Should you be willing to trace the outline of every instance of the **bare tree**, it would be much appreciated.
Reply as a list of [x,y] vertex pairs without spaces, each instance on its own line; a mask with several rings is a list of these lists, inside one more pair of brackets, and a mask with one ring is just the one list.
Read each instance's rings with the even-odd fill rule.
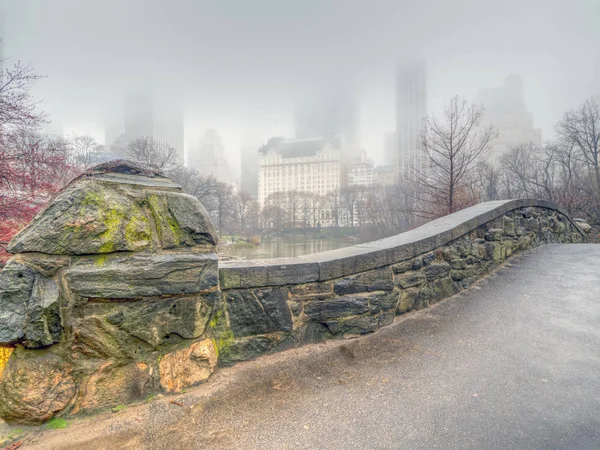
[[311,197],[315,195],[311,193],[303,191],[304,192],[300,192],[300,211],[302,223],[302,227],[306,228],[310,226],[312,222],[312,217]]
[[292,228],[296,228],[296,220],[297,220],[301,202],[301,197],[300,192],[293,190],[286,193],[286,208],[290,216],[290,223]]
[[340,196],[338,192],[334,190],[327,193],[323,199],[324,208],[330,216],[333,221],[335,228],[339,227],[342,208],[340,200]]
[[285,208],[286,202],[286,192],[275,192],[267,197],[262,211],[264,227],[282,230],[286,225],[286,218],[288,217],[288,213]]
[[501,181],[502,173],[496,165],[487,162],[483,162],[476,166],[474,177],[475,190],[479,192],[481,201],[488,201],[499,200],[501,197]]
[[126,152],[127,156],[137,161],[147,164],[154,165],[161,169],[165,169],[173,167],[179,164],[177,152],[175,148],[165,143],[157,141],[152,137],[145,136],[136,139],[130,142]]
[[257,204],[252,195],[246,192],[242,191],[237,195],[236,200],[237,214],[240,222],[241,232],[244,235],[247,225],[253,222],[254,216],[257,212]]
[[469,204],[469,200],[464,198],[466,187],[465,183],[467,174],[477,163],[480,157],[487,148],[489,143],[497,134],[493,126],[482,126],[483,108],[470,105],[462,98],[454,96],[446,107],[441,120],[434,116],[430,116],[424,119],[421,139],[423,152],[425,160],[423,168],[417,172],[417,178],[428,193],[431,209],[427,212],[432,215],[445,215],[456,211]]
[[340,199],[341,207],[346,211],[350,228],[351,227],[354,227],[355,219],[355,214],[357,210],[357,204],[359,195],[359,190],[357,186],[351,186],[340,189]]
[[[45,113],[36,111],[38,102],[32,96],[30,91],[33,86],[42,76],[36,75],[30,65],[25,65],[18,61],[11,67],[7,67],[0,75],[0,128],[12,127],[39,128],[46,120]],[[1,61],[3,64],[6,60]]]
[[560,137],[568,142],[572,142],[579,151],[580,156],[587,166],[594,179],[596,191],[600,197],[600,99],[597,97],[593,97],[585,101],[579,108],[566,113],[563,118],[557,125],[557,131]]
[[94,138],[88,135],[81,136],[73,136],[70,140],[70,145],[72,153],[72,158],[75,165],[84,171],[88,169],[93,165],[99,162],[101,154],[101,148],[97,143]]
[[214,187],[214,189],[210,195],[209,201],[207,202],[210,206],[209,211],[217,225],[217,229],[221,232],[225,229],[225,226],[235,222],[236,216],[236,211],[233,194],[232,186],[223,182],[217,182]]
[[309,202],[311,213],[312,223],[312,227],[315,228],[320,224],[319,219],[320,221],[320,214],[322,202],[322,198],[317,194],[312,194],[309,198]]

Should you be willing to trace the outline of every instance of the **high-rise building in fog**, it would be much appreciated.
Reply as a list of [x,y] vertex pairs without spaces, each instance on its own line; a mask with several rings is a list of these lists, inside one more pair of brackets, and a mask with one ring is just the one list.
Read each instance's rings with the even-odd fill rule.
[[154,96],[144,93],[130,95],[125,99],[124,120],[124,130],[125,140],[129,142],[140,137],[152,137],[158,142],[169,145],[175,148],[180,161],[184,161],[184,118],[183,111],[176,102],[169,102],[165,100],[157,100]]
[[331,192],[339,192],[341,180],[341,153],[336,141],[322,138],[283,140],[283,138],[273,138],[259,150],[258,200],[263,207],[269,195],[281,192],[286,193],[292,191],[307,192],[323,196]]
[[475,104],[483,106],[485,110],[484,115],[484,122],[493,124],[497,130],[499,136],[490,142],[488,156],[490,160],[495,160],[507,152],[515,145],[532,143],[538,146],[542,144],[541,131],[533,127],[533,116],[527,109],[524,99],[522,79],[518,75],[514,74],[508,77],[503,85],[499,87],[480,90],[475,99]]
[[424,59],[414,61],[403,61],[398,64],[396,74],[396,128],[397,150],[396,160],[391,162],[396,168],[397,178],[402,179],[411,179],[415,171],[421,170],[422,157],[421,152],[421,133],[422,121],[427,116],[426,103],[426,69]]
[[241,190],[250,194],[257,198],[258,195],[258,156],[260,145],[255,145],[247,144],[241,146]]
[[393,166],[395,171],[398,157],[398,142],[396,132],[389,132],[384,134],[384,147],[383,164],[387,166]]
[[296,138],[301,139],[321,137],[329,139],[343,137],[347,140],[356,142],[358,131],[358,110],[355,97],[352,93],[335,91],[325,92],[316,92],[296,101],[295,110],[295,130]]
[[295,131],[296,139],[310,139],[321,138],[331,142],[335,141],[340,151],[340,180],[342,187],[347,185],[354,161],[360,155],[359,132],[359,111],[356,90],[352,83],[337,79],[336,83],[324,83],[318,87],[314,86],[301,92],[295,104]]
[[371,186],[377,183],[377,175],[373,160],[367,157],[365,150],[363,149],[360,156],[357,157],[348,175],[348,186]]
[[233,177],[224,155],[224,146],[221,137],[216,130],[207,130],[201,138],[197,145],[190,148],[187,164],[188,166],[197,170],[203,177],[212,177],[219,181],[234,185]]
[[119,140],[124,134],[125,131],[124,114],[123,110],[118,108],[110,108],[110,109],[105,116],[104,120],[105,142],[105,148],[107,153],[114,153],[116,156],[122,152],[122,144]]

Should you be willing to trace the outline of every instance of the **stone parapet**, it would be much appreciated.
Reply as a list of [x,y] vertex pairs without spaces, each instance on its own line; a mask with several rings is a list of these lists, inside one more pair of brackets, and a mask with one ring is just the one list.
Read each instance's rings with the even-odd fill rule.
[[549,202],[525,199],[483,203],[437,220],[405,233],[381,240],[342,249],[294,258],[222,262],[219,269],[220,287],[225,299],[220,316],[228,326],[214,336],[219,352],[220,364],[230,364],[265,353],[332,338],[346,338],[372,332],[393,322],[394,317],[412,310],[425,308],[464,289],[514,255],[546,243],[586,242],[586,235],[562,210]]

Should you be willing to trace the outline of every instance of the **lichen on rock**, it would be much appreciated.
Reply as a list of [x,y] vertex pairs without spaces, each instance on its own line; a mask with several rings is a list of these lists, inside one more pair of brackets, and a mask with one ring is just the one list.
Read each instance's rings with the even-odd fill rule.
[[[162,390],[171,392],[206,379],[216,367],[217,353],[206,333],[218,296],[218,261],[215,251],[217,235],[207,212],[197,199],[182,192],[181,188],[163,175],[158,169],[126,161],[115,161],[95,167],[69,184],[9,243],[8,250],[15,254],[0,275],[0,346],[16,347],[0,380],[0,417],[10,422],[37,423],[51,419],[55,415],[94,410],[132,402]],[[178,379],[163,383],[167,373]]]

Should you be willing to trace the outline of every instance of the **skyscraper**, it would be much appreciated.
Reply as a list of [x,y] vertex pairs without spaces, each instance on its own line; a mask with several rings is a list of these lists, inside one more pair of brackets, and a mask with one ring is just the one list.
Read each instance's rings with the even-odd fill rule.
[[163,100],[158,101],[152,95],[145,93],[130,94],[125,100],[124,129],[125,138],[128,142],[141,137],[152,137],[158,142],[169,145],[175,148],[180,161],[184,160],[184,122],[183,111],[177,104]]
[[533,115],[528,111],[524,99],[523,82],[519,75],[513,74],[508,77],[503,85],[499,87],[480,90],[475,99],[475,104],[483,106],[485,110],[483,120],[494,125],[498,132],[498,137],[490,142],[488,156],[490,160],[496,160],[516,145],[533,143],[538,146],[542,145],[541,130],[533,128]]
[[216,130],[207,130],[202,137],[196,146],[191,149],[188,156],[188,166],[197,170],[202,176],[215,178],[216,180],[230,184],[234,184],[234,182],[230,169],[224,156],[224,146],[221,137]]
[[244,144],[241,149],[241,190],[251,194],[256,197],[258,196],[258,152],[261,145]]
[[358,130],[358,111],[354,93],[347,89],[341,89],[332,87],[324,90],[313,89],[307,92],[302,98],[297,100],[295,106],[295,134],[297,139],[317,138],[317,137],[329,139],[342,137],[346,140],[356,142]]
[[344,82],[337,79],[336,83],[327,82],[302,91],[302,96],[296,100],[295,109],[295,134],[297,140],[322,138],[335,145],[340,151],[341,186],[347,186],[349,175],[356,158],[360,155],[360,148],[358,136],[359,128],[359,117],[358,104],[355,86],[349,81]]
[[398,64],[396,75],[396,133],[398,149],[397,157],[395,162],[398,179],[411,179],[415,171],[421,170],[421,147],[420,143],[422,120],[427,115],[426,104],[426,69],[424,60],[416,60],[414,61],[403,61]]

